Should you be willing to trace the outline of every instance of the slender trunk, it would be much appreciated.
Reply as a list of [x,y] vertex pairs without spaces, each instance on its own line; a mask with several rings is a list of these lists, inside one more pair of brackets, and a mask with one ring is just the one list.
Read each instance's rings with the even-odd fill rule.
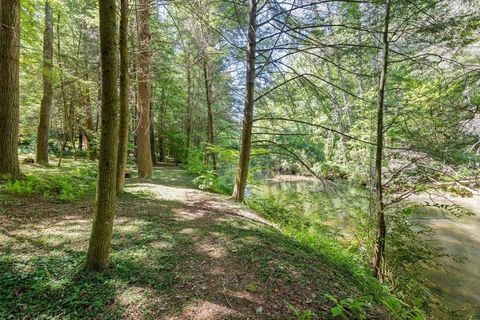
[[138,56],[138,67],[139,71],[138,78],[138,88],[139,108],[137,136],[137,141],[138,145],[137,152],[137,160],[139,177],[151,177],[153,173],[153,168],[150,141],[150,80],[150,38],[149,23],[150,13],[150,0],[140,0],[137,8],[138,21],[139,25],[138,44],[139,51]]
[[186,139],[185,162],[188,162],[189,152],[191,143],[192,125],[192,81],[191,68],[192,68],[190,48],[188,48],[187,57],[186,69],[187,81],[187,97],[186,124],[185,129]]
[[[62,107],[61,111],[62,115],[62,137],[61,150],[60,155],[58,161],[58,167],[61,167],[63,157],[68,140],[68,131],[67,122],[68,124],[67,106],[66,95],[64,86],[63,71],[63,64],[61,58],[61,52],[60,37],[57,37],[57,50],[59,73],[60,87],[61,91]],[[61,34],[60,33],[60,14],[58,14],[57,19],[57,35]]]
[[[138,74],[137,61],[138,57],[132,58],[131,62],[132,66],[130,74],[134,77],[131,80],[131,92],[134,99],[132,108],[130,110],[131,116],[131,120],[130,124],[131,130],[133,137],[133,146],[134,144],[133,155],[136,163],[138,158],[137,156],[138,152],[137,153],[138,146],[137,142],[138,122],[138,109],[139,105],[138,98]],[[135,47],[135,41],[134,37],[131,37],[131,47]],[[137,31],[138,35],[138,23],[136,23]],[[134,1],[134,5],[136,6],[136,1]]]
[[210,149],[215,145],[215,141],[213,120],[212,101],[213,89],[211,69],[210,63],[208,57],[207,53],[205,50],[203,60],[204,74],[207,108],[207,137],[208,145],[205,154],[206,160],[208,157],[212,157],[212,161],[213,169],[216,170],[217,168],[216,154]]
[[74,97],[74,93],[73,93],[75,89],[72,89],[71,92],[70,97],[69,112],[69,116],[70,122],[69,120],[70,126],[70,142],[72,146],[73,150],[73,156],[74,160],[77,160],[77,150],[75,140],[76,142],[77,124],[77,119],[75,107],[73,97]]
[[18,155],[19,110],[19,58],[20,36],[20,4],[19,0],[0,0],[0,102],[0,179],[16,179],[20,174]]
[[376,238],[372,263],[374,271],[374,276],[383,282],[383,274],[382,270],[384,258],[386,230],[386,227],[384,213],[383,190],[382,179],[382,166],[384,135],[383,113],[386,83],[388,63],[389,45],[388,33],[389,27],[390,9],[391,1],[387,0],[385,11],[385,17],[383,35],[383,54],[378,91],[377,108],[376,152],[375,188],[376,218]]
[[53,11],[48,1],[45,1],[45,25],[43,49],[43,96],[41,101],[40,114],[40,119],[37,132],[36,160],[37,164],[48,165],[48,146],[49,128],[50,116],[53,99],[53,87],[51,78],[53,59]]
[[[363,77],[364,71],[364,66],[363,55],[362,50],[358,50],[357,57],[357,64],[359,67],[360,76],[356,77],[358,78],[358,92],[360,97],[363,97],[365,90],[365,86]],[[363,43],[362,35],[362,31],[358,31],[357,34],[357,39],[359,44]],[[359,23],[361,23],[360,20]]]
[[86,94],[86,101],[85,101],[87,117],[85,123],[86,129],[84,132],[87,142],[87,155],[89,160],[95,160],[97,156],[97,142],[95,141],[94,134],[95,132],[92,106],[90,96],[90,92],[87,87]]
[[[149,109],[150,117],[150,144],[152,160],[153,164],[157,163],[156,162],[155,149],[155,130],[153,114],[153,97],[150,101],[150,111]],[[152,90],[153,92],[153,87]]]
[[[342,112],[347,118],[347,125],[344,125],[344,129],[347,131],[350,130],[353,124],[353,117],[351,109],[351,105],[350,103],[348,94],[344,91],[341,92],[342,96],[343,104]],[[343,72],[339,67],[338,70],[338,74],[340,85],[342,88],[346,89],[348,85],[347,84],[344,75],[343,77]],[[348,163],[349,159],[348,149],[346,149],[346,160]],[[338,64],[341,64],[340,59],[337,59]]]
[[129,78],[128,67],[129,63],[128,52],[128,0],[121,0],[120,30],[119,35],[120,65],[120,95],[119,99],[120,111],[119,140],[117,162],[117,184],[116,189],[118,193],[123,192],[125,181],[125,176],[128,153],[129,114]]
[[[97,132],[99,131],[100,121],[101,121],[100,117],[100,108],[96,107],[98,108],[95,108],[95,132]],[[98,76],[99,80],[99,83],[97,93],[97,101],[101,101],[102,97],[102,87],[100,83],[101,75],[101,71],[100,71]]]
[[118,144],[118,121],[119,117],[118,98],[118,64],[117,57],[118,49],[116,43],[117,32],[116,9],[116,0],[99,0],[100,22],[100,36],[102,71],[102,115],[100,151],[97,185],[97,191],[93,223],[86,263],[86,269],[100,271],[108,269],[109,265],[109,257],[113,227],[116,195],[116,176]]
[[84,135],[82,129],[79,130],[78,139],[78,148],[81,152],[83,149],[83,137]]
[[256,41],[256,31],[257,27],[256,22],[256,18],[257,0],[249,0],[249,17],[248,34],[247,57],[246,90],[242,137],[239,164],[237,175],[232,196],[233,199],[237,201],[243,201],[244,197],[248,174],[250,156],[254,106],[255,80]]
[[[338,96],[335,87],[329,85],[330,89],[330,93],[332,101],[333,109],[333,121],[339,132],[343,133],[346,131],[343,123],[342,114],[342,109],[338,101]],[[348,161],[348,156],[346,148],[346,139],[342,133],[339,138],[340,151],[344,164]],[[329,63],[326,63],[325,65],[326,71],[327,79],[331,84],[333,81],[331,73],[331,69]],[[332,136],[331,140],[335,140],[334,136]],[[332,141],[332,149],[335,143]]]
[[159,116],[160,120],[158,123],[158,133],[157,131],[158,139],[158,161],[160,162],[164,162],[166,154],[165,149],[165,141],[164,137],[165,131],[164,126],[165,122],[166,94],[165,88],[162,88],[161,90],[160,105],[158,118]]

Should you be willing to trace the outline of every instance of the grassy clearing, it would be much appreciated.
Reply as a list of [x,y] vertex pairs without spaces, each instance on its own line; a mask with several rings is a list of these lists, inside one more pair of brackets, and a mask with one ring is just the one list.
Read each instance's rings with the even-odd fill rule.
[[[119,197],[112,249],[112,268],[109,273],[97,274],[83,272],[83,266],[91,224],[93,193],[71,203],[54,201],[41,195],[20,196],[4,191],[0,192],[0,214],[2,221],[0,231],[0,319],[6,319],[244,319],[248,318],[271,319],[330,319],[354,318],[387,319],[392,318],[381,303],[382,298],[373,296],[379,288],[368,283],[361,285],[350,270],[326,259],[329,252],[271,227],[238,217],[219,206],[222,200],[192,189],[192,176],[176,168],[160,168],[152,180],[130,179],[126,194]],[[173,201],[157,195],[168,192],[185,193],[185,200]],[[206,197],[190,201],[190,193]]]

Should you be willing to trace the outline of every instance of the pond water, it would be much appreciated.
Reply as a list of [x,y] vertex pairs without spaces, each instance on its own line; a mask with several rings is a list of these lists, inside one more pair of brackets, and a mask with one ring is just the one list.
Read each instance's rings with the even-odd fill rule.
[[[470,211],[472,215],[459,218],[443,214],[438,208],[424,206],[418,214],[421,221],[435,230],[434,237],[437,245],[445,248],[445,252],[456,259],[442,257],[441,261],[445,268],[425,270],[425,276],[430,290],[435,300],[441,305],[446,307],[450,310],[457,311],[458,319],[480,319],[480,192],[471,198],[456,197],[446,194],[422,194],[413,196],[408,200],[422,204],[429,203],[456,204]],[[317,180],[303,177],[283,175],[270,178],[266,177],[258,178],[255,186],[249,188],[247,194],[251,196],[274,196],[284,191],[290,191],[305,194],[312,190],[314,196],[307,199],[299,197],[304,213],[311,215],[319,215],[318,219],[337,229],[340,235],[351,233],[348,229],[352,224],[348,221],[349,215],[343,214],[353,210],[372,211],[372,205],[370,199],[370,191],[366,188],[351,185],[346,182],[333,182],[329,181],[322,183]],[[435,319],[451,319],[451,316],[439,313],[434,315]],[[329,217],[325,217],[326,212],[334,213]]]

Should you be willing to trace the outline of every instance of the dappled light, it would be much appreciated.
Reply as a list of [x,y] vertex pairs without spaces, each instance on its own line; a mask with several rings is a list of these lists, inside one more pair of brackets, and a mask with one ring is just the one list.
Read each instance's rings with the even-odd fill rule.
[[[8,287],[2,287],[3,293],[10,297],[9,310],[22,313],[21,300],[33,302],[35,315],[44,316],[60,312],[49,304],[59,300],[63,306],[73,306],[78,296],[89,307],[83,311],[84,315],[116,314],[133,319],[161,318],[170,319],[209,319],[226,316],[255,317],[259,315],[258,308],[262,307],[262,314],[279,315],[289,313],[289,308],[283,301],[299,306],[312,299],[323,299],[322,292],[329,292],[336,295],[350,295],[349,284],[331,288],[326,281],[333,275],[321,266],[323,261],[309,255],[290,239],[275,232],[273,228],[251,220],[250,215],[232,214],[230,205],[221,197],[195,190],[195,200],[185,194],[185,189],[178,187],[176,196],[158,197],[154,188],[167,188],[157,185],[140,187],[135,183],[127,186],[126,191],[137,187],[139,192],[130,192],[120,196],[112,246],[112,268],[107,274],[100,276],[85,273],[82,268],[91,220],[89,210],[84,210],[85,202],[71,204],[66,217],[56,216],[48,220],[13,219],[2,226],[2,236],[8,235],[9,247],[2,246],[1,269],[9,281]],[[5,204],[12,212],[11,219],[23,215],[23,208],[32,206],[26,198],[17,197],[15,203]],[[34,206],[44,209],[49,202],[39,199]],[[284,252],[290,246],[298,247],[294,254]],[[142,189],[151,191],[147,200]],[[176,187],[168,187],[172,195]],[[9,288],[18,288],[12,294]],[[203,197],[209,201],[198,202]],[[72,296],[72,289],[79,290]],[[299,287],[294,291],[292,285]]]
[[480,0],[163,0],[0,0],[0,320],[130,320],[296,319],[301,320],[469,320],[480,318]]

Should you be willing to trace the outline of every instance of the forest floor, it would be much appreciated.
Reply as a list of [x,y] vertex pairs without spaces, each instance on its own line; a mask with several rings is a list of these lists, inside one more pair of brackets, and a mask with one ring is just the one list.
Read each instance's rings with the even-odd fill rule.
[[[87,273],[83,269],[92,219],[93,193],[73,202],[64,202],[45,198],[39,195],[13,195],[0,188],[0,318],[6,319],[333,319],[331,308],[337,304],[332,299],[356,298],[370,295],[366,288],[354,280],[352,275],[335,267],[315,250],[294,240],[241,204],[232,202],[225,197],[197,190],[192,183],[193,176],[175,167],[156,168],[154,179],[129,179],[125,193],[118,198],[111,257],[111,271],[101,274]],[[388,319],[388,314],[382,306],[369,303],[363,306],[369,319]],[[345,309],[344,317],[353,318],[352,313]]]

